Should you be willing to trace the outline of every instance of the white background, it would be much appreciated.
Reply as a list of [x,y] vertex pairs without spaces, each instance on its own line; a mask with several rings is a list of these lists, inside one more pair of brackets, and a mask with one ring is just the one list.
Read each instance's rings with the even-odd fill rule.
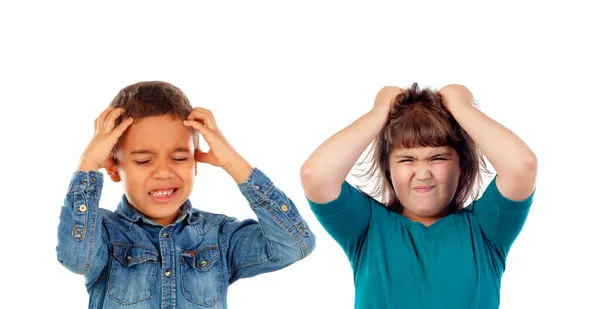
[[[213,1],[196,4],[120,1],[91,3],[46,1],[22,1],[17,4],[0,4],[0,95],[2,219],[2,304],[25,308],[86,308],[88,298],[82,277],[71,273],[57,263],[55,249],[59,213],[72,172],[93,131],[93,121],[122,87],[141,80],[165,80],[183,89],[194,105],[211,109],[226,137],[249,162],[263,170],[293,200],[317,236],[317,249],[307,258],[283,270],[236,282],[229,290],[229,308],[352,308],[354,295],[351,269],[342,251],[317,222],[304,198],[299,179],[300,165],[321,142],[368,111],[378,90],[385,85],[409,86],[414,80],[423,86],[440,87],[449,83],[463,83],[472,90],[483,111],[521,136],[537,154],[539,162],[538,188],[528,221],[510,254],[502,285],[501,308],[600,308],[598,252],[598,151],[598,85],[599,59],[597,10],[584,2],[503,1],[494,5],[470,3],[451,4],[426,1],[365,2],[361,4],[327,1]],[[243,218],[254,216],[226,172],[202,165],[191,200],[197,208]],[[114,210],[123,188],[106,178],[100,207]]]

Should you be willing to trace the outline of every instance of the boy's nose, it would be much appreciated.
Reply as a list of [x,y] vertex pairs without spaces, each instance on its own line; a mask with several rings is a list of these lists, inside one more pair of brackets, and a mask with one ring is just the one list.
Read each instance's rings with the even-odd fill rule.
[[167,179],[171,178],[173,174],[170,169],[167,163],[161,163],[156,165],[156,168],[153,173],[153,177],[157,179]]

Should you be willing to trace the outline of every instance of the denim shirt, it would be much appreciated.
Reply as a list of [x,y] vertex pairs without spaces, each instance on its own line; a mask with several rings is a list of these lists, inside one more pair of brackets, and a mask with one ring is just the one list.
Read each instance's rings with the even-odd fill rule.
[[309,255],[315,247],[315,236],[300,215],[292,201],[281,191],[275,187],[269,178],[255,167],[246,182],[239,184],[239,188],[258,218],[241,221],[224,215],[205,212],[193,208],[189,200],[182,205],[179,217],[171,224],[164,227],[148,219],[136,210],[130,207],[124,195],[115,213],[98,207],[103,183],[103,174],[96,171],[78,171],[73,174],[61,213],[58,233],[57,258],[64,267],[75,273],[84,275],[86,287],[89,294],[89,308],[227,308],[227,296],[228,286],[237,280],[281,269]]

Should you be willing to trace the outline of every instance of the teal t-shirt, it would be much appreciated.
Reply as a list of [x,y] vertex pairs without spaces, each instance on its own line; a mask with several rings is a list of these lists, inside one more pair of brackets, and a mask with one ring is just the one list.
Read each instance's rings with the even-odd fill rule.
[[500,301],[500,285],[507,254],[527,218],[533,195],[523,201],[512,201],[502,196],[496,185],[495,176],[480,198],[467,207],[437,221],[428,227],[389,210],[372,198],[362,193],[345,181],[338,198],[326,204],[320,204],[309,201],[310,206],[325,229],[345,251],[353,270],[355,290],[355,308],[374,308],[413,309],[417,308],[498,309]]

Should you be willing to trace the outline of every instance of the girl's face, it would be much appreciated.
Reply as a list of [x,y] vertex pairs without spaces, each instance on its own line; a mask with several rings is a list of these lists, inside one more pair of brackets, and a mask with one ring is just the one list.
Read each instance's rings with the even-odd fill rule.
[[456,192],[460,176],[459,157],[455,149],[448,146],[438,147],[398,148],[390,152],[390,170],[392,183],[395,193],[404,208],[403,215],[414,221],[423,221],[423,219],[437,219],[446,215],[446,208],[452,200]]

